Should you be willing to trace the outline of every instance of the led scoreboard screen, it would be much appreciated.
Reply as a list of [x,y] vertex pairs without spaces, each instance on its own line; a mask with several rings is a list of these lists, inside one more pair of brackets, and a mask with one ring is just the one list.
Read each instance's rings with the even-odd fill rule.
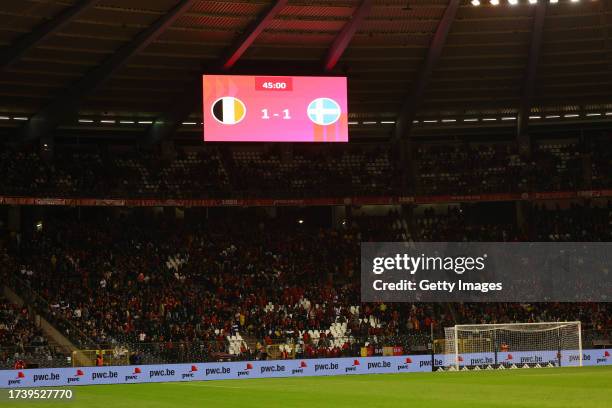
[[204,140],[216,142],[348,142],[348,118],[346,77],[263,76],[203,75],[203,106]]

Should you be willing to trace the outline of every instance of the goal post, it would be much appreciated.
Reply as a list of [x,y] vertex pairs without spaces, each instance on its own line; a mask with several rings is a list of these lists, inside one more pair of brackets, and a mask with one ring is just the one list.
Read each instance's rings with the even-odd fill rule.
[[518,366],[582,366],[582,346],[581,325],[579,321],[569,322],[513,323],[499,324],[480,324],[458,325],[445,328],[445,349],[443,365],[459,369],[463,366],[489,366],[496,367],[503,366],[507,367]]

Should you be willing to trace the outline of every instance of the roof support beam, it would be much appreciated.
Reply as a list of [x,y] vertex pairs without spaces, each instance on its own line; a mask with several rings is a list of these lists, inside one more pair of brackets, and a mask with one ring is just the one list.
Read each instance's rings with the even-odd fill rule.
[[434,69],[438,62],[442,51],[461,2],[461,0],[450,0],[438,25],[430,46],[425,60],[418,73],[413,86],[407,98],[404,102],[401,110],[396,122],[395,137],[399,139],[408,137],[411,130],[412,124],[418,108]]
[[522,90],[517,125],[517,136],[522,147],[521,151],[527,149],[528,141],[527,135],[529,119],[535,90],[535,82],[537,71],[538,62],[540,57],[546,8],[545,2],[539,2],[535,9],[529,54]]
[[602,28],[604,39],[604,46],[606,54],[606,59],[608,66],[608,70],[612,72],[612,45],[611,32],[607,25],[607,15],[612,9],[611,5],[612,1],[610,0],[605,0],[600,2],[600,9],[601,7],[600,16],[600,23]]
[[[201,75],[191,80],[183,93],[184,97],[174,102],[168,110],[161,116],[151,126],[145,139],[145,144],[154,144],[171,136],[180,127],[182,123],[194,110],[200,101],[202,89],[202,84]],[[231,69],[259,35],[288,3],[288,0],[277,0],[266,9],[236,41],[229,49],[218,65],[223,70],[227,70]]]
[[77,114],[80,101],[100,86],[127,63],[130,57],[140,52],[155,40],[184,13],[192,7],[196,0],[180,0],[178,4],[149,27],[138,34],[135,38],[115,52],[99,66],[95,68],[75,83],[66,89],[51,102],[32,117],[22,129],[21,140],[26,141],[38,139],[46,135],[55,129],[62,122],[73,117]]
[[243,34],[230,49],[229,51],[223,60],[222,67],[226,70],[232,68],[235,64],[256,39],[259,35],[286,5],[289,0],[276,0],[265,12],[261,14]]
[[336,65],[360,26],[365,18],[370,14],[372,4],[372,0],[362,0],[362,1],[358,8],[356,9],[351,18],[342,29],[333,42],[325,58],[324,65],[324,69],[328,71],[332,70]]
[[0,69],[4,70],[19,59],[29,50],[35,47],[43,41],[62,29],[99,0],[80,0],[72,6],[68,7],[49,20],[44,22],[36,27],[31,32],[20,37],[10,46],[1,53],[0,57]]

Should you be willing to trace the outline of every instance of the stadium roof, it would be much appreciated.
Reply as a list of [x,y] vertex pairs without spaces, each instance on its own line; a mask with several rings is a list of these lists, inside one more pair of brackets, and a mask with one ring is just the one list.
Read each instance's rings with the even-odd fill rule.
[[82,117],[123,117],[146,121],[164,118],[199,121],[200,115],[198,76],[206,72],[294,74],[346,74],[349,78],[350,120],[394,121],[401,117],[407,120],[519,115],[520,111],[560,113],[608,108],[612,96],[611,0],[560,0],[555,4],[531,4],[524,0],[513,6],[503,0],[495,7],[486,0],[477,8],[465,0],[358,0],[312,1],[86,0],[1,0],[0,5],[0,41],[3,49],[1,62],[0,113],[59,122],[40,130],[27,130],[37,137],[59,124]]

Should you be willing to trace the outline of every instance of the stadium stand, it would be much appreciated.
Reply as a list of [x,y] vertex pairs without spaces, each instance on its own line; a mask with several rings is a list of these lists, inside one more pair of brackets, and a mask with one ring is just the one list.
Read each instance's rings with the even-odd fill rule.
[[[41,297],[31,305],[83,349],[127,347],[140,362],[206,361],[224,359],[319,357],[359,355],[361,347],[371,346],[377,349],[387,344],[400,345],[407,352],[426,352],[432,324],[435,330],[457,323],[527,322],[582,319],[586,341],[611,338],[610,304],[460,304],[360,304],[358,269],[358,242],[402,239],[424,241],[513,241],[522,240],[559,241],[610,241],[612,210],[609,203],[601,207],[575,205],[566,209],[535,207],[528,222],[534,229],[521,234],[515,221],[488,221],[482,208],[455,205],[442,210],[428,207],[408,221],[395,211],[381,216],[355,216],[338,229],[297,224],[293,218],[268,219],[231,209],[223,216],[188,224],[176,223],[142,214],[115,218],[106,210],[98,210],[77,221],[71,211],[48,219],[42,231],[34,231],[18,245],[13,241],[2,265],[3,276],[19,291],[31,290]],[[40,362],[40,358],[29,356],[30,361]]]
[[441,144],[429,146],[421,146],[418,152],[418,178],[421,193],[432,195],[439,194],[463,194],[528,191],[531,187],[527,179],[528,173],[528,166],[520,156],[516,145],[509,144],[485,145],[456,145]]
[[586,156],[588,161],[590,161],[590,166],[587,165],[587,169],[590,170],[591,175],[589,180],[592,188],[604,188],[612,183],[612,171],[610,171],[612,167],[612,142],[610,137],[604,137],[600,138],[594,139],[588,143]]
[[[609,246],[612,229],[612,0],[0,0],[0,401],[74,398],[73,407],[315,407],[431,407],[612,408],[612,289]],[[433,263],[451,261],[451,268],[422,267],[404,268],[387,265],[400,251],[382,256],[391,241],[413,260],[433,259],[421,243],[435,243]],[[366,302],[371,278],[387,287],[375,295],[412,296],[409,302]],[[431,285],[423,291],[396,287],[419,280]],[[482,269],[466,267],[476,246]],[[456,292],[437,288],[458,281]],[[374,248],[371,270],[365,248]],[[533,250],[533,258],[517,248]]]
[[538,142],[530,159],[520,155],[516,143],[473,143],[469,144],[427,143],[419,145],[415,159],[416,177],[414,184],[405,178],[400,160],[389,146],[365,144],[346,149],[311,146],[287,149],[252,147],[231,147],[181,148],[171,157],[161,160],[158,152],[129,149],[113,149],[64,147],[52,160],[44,160],[39,153],[18,151],[5,147],[0,154],[0,176],[4,181],[0,187],[0,194],[30,196],[128,198],[199,198],[266,197],[270,195],[281,198],[368,196],[417,194],[429,196],[455,194],[507,193],[549,191],[572,191],[611,187],[609,139],[601,138],[582,143],[564,140]]
[[18,361],[28,362],[30,367],[52,367],[66,364],[66,358],[58,347],[51,345],[41,331],[34,322],[30,310],[26,307],[16,305],[4,298],[0,298],[0,368],[13,368]]
[[[228,209],[189,223],[147,215],[141,211],[115,212],[98,208],[77,219],[72,211],[46,216],[42,229],[5,237],[9,251],[3,254],[2,274],[17,292],[26,295],[31,309],[49,321],[80,349],[130,349],[132,361],[143,363],[361,355],[361,347],[370,347],[379,352],[383,345],[400,345],[405,352],[427,352],[432,325],[435,331],[456,323],[479,323],[582,319],[585,343],[606,344],[611,340],[608,304],[498,304],[453,306],[449,304],[360,304],[357,271],[359,241],[611,241],[612,212],[609,200],[536,202],[525,207],[520,218],[514,213],[519,203],[444,204],[446,195],[539,192],[575,192],[588,188],[610,188],[610,150],[607,136],[585,139],[542,139],[534,143],[532,155],[521,154],[515,142],[419,142],[414,159],[414,184],[391,145],[357,144],[348,148],[312,146],[271,147],[251,146],[180,147],[167,157],[156,151],[109,145],[59,145],[53,157],[35,151],[3,145],[0,155],[0,195],[34,197],[77,197],[173,199],[219,197],[348,197],[410,194],[441,197],[440,204],[412,206],[408,213],[398,205],[384,214],[369,215],[367,211],[348,216],[339,226],[298,224],[290,217],[263,218],[261,213]],[[28,344],[29,355],[4,351],[3,362],[7,367],[24,356],[30,365],[72,364],[60,350]]]

